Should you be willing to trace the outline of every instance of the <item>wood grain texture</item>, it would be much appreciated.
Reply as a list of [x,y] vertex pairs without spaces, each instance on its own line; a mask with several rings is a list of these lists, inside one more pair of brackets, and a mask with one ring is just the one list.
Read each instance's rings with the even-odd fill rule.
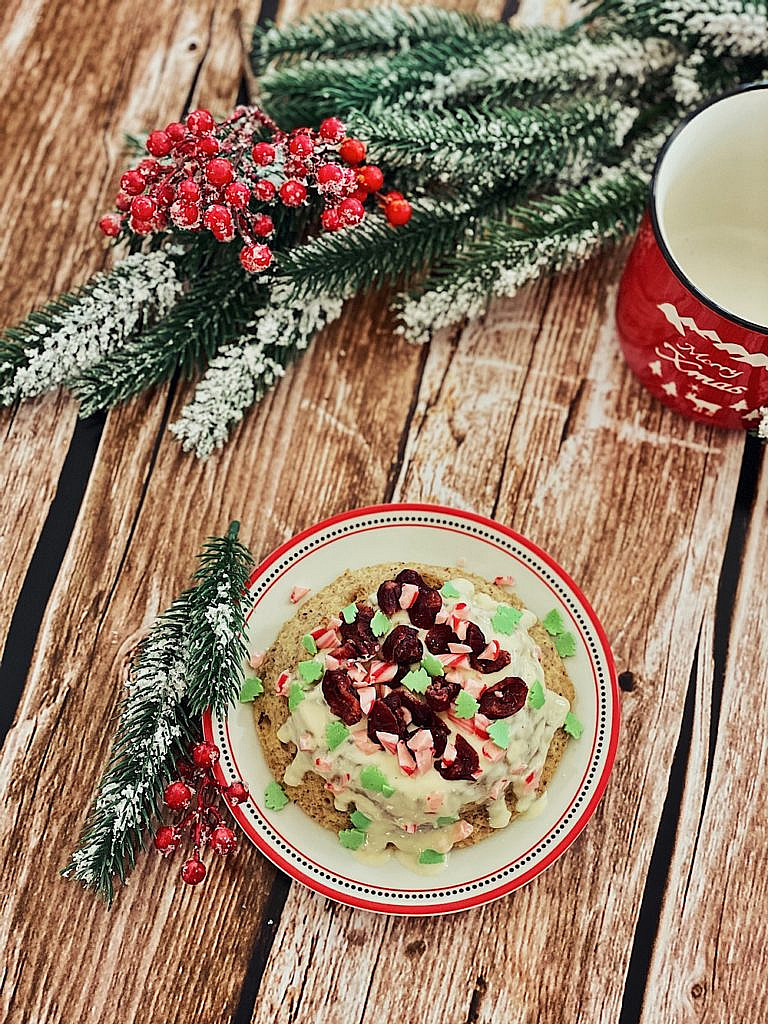
[[761,965],[768,942],[768,885],[763,856],[768,845],[768,785],[764,768],[768,758],[768,712],[763,685],[768,676],[768,655],[766,651],[768,572],[765,545],[768,534],[768,461],[763,458],[732,619],[719,720],[710,720],[708,693],[697,686],[695,730],[676,842],[642,1016],[643,1024],[664,1020],[674,1024],[708,1021],[760,1021],[765,1015]]
[[[527,888],[489,907],[439,921],[380,920],[335,907],[295,886],[290,892],[263,981],[257,1010],[282,1023],[315,1019],[330,1005],[338,1021],[376,1022],[384,1004],[391,1019],[438,1024],[444,1021],[617,1021],[639,905],[665,793],[700,624],[713,618],[717,581],[739,470],[742,439],[679,420],[650,399],[625,370],[612,326],[614,290],[622,259],[619,255],[495,305],[486,317],[453,336],[445,333],[431,345],[394,498],[448,502],[497,516],[548,549],[580,581],[606,626],[620,669],[631,668],[637,683],[625,699],[622,738],[613,780],[593,822],[565,857]],[[600,969],[574,977],[574,964],[600,964]],[[450,985],[440,972],[450,949]],[[341,964],[326,951],[345,948]],[[392,962],[399,964],[397,985],[392,984]]]

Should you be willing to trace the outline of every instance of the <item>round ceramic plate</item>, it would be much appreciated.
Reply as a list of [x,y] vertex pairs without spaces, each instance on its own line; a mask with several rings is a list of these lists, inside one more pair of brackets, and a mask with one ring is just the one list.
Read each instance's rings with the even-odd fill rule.
[[591,817],[605,787],[614,758],[619,724],[618,691],[613,663],[604,632],[578,587],[544,551],[503,525],[470,512],[418,504],[399,504],[356,509],[315,525],[286,542],[260,564],[249,581],[250,607],[248,621],[251,649],[267,649],[295,608],[288,600],[293,586],[306,586],[317,592],[345,571],[390,561],[409,561],[463,568],[489,579],[502,575],[513,576],[515,590],[526,606],[541,617],[557,607],[577,642],[576,654],[565,661],[576,691],[575,712],[585,728],[580,740],[570,742],[550,784],[543,811],[536,817],[518,820],[474,846],[452,852],[441,874],[422,876],[411,871],[394,858],[382,865],[363,864],[339,844],[336,834],[322,828],[292,803],[277,813],[267,809],[262,795],[271,779],[253,723],[252,704],[239,704],[225,720],[205,717],[205,737],[218,745],[222,753],[218,771],[226,783],[241,777],[252,796],[232,811],[246,834],[275,865],[316,892],[340,902],[372,911],[410,915],[433,915],[466,909],[492,901],[532,880],[567,849]]

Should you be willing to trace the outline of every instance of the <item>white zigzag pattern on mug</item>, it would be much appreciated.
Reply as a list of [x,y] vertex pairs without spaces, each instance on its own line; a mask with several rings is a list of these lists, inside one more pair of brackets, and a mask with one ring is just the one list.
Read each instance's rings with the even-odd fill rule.
[[685,334],[686,327],[701,337],[712,341],[715,348],[726,352],[737,361],[745,363],[756,368],[768,368],[768,354],[748,352],[742,345],[732,342],[723,342],[715,330],[701,329],[691,317],[681,317],[674,305],[670,303],[660,303],[657,307],[665,316],[668,321],[681,335]]

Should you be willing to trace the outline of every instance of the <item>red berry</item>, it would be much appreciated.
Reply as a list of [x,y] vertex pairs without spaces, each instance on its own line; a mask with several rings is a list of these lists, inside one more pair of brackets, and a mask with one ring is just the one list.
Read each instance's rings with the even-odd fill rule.
[[203,768],[207,768],[217,763],[220,757],[220,753],[219,749],[215,744],[204,741],[195,745],[192,749],[191,753],[193,763],[198,767]]
[[143,175],[137,170],[130,170],[123,174],[120,180],[122,190],[132,196],[138,195],[145,191],[145,180]]
[[157,176],[160,166],[156,160],[150,157],[151,158],[145,158],[140,161],[136,169],[141,172],[145,180],[145,182]]
[[121,190],[117,195],[115,200],[115,204],[118,210],[125,212],[129,211],[132,200],[130,196]]
[[200,137],[197,144],[197,148],[199,152],[207,156],[214,156],[219,150],[219,142],[211,135],[205,135]]
[[363,187],[359,187],[351,193],[351,197],[363,203],[365,202],[369,195],[368,191]]
[[171,218],[176,226],[183,228],[194,228],[198,226],[200,222],[200,213],[198,205],[194,203],[181,200],[177,200],[170,208],[170,212]]
[[299,178],[306,178],[309,171],[307,164],[298,159],[286,159],[284,166],[284,171],[286,175]]
[[307,195],[306,187],[300,182],[293,180],[288,180],[281,185],[279,191],[281,200],[285,206],[292,207],[297,207],[303,204]]
[[398,191],[393,190],[384,197],[386,202],[389,202],[397,200],[401,200],[404,198],[403,194]]
[[339,148],[339,154],[348,164],[356,164],[360,163],[365,159],[366,151],[365,143],[355,138],[348,137],[343,140]]
[[151,222],[139,220],[135,218],[131,218],[130,223],[130,228],[135,234],[144,235],[150,234],[154,227]]
[[192,202],[196,202],[200,199],[201,193],[199,185],[192,178],[187,178],[178,185],[177,194],[179,198]]
[[142,195],[134,198],[131,204],[131,214],[136,220],[150,221],[156,212],[157,205],[153,199],[148,196]]
[[358,183],[370,193],[379,191],[383,185],[384,177],[380,168],[374,165],[367,165],[360,168],[358,172]]
[[242,208],[246,207],[250,199],[250,189],[243,183],[238,181],[234,181],[227,186],[224,194],[224,198],[228,203],[237,208]]
[[192,791],[183,781],[174,781],[165,788],[164,795],[164,801],[172,810],[180,810],[186,807],[192,798]]
[[273,163],[275,159],[275,149],[271,144],[264,142],[260,142],[253,146],[251,152],[252,157],[255,163],[260,166],[267,166]]
[[358,223],[363,219],[365,211],[363,205],[360,200],[353,197],[349,197],[341,201],[338,207],[339,218],[342,224],[350,225],[354,225]]
[[103,234],[109,237],[116,237],[120,232],[122,224],[122,218],[117,214],[111,213],[103,216],[99,222],[99,227]]
[[266,245],[254,243],[244,247],[240,253],[240,260],[241,264],[246,271],[250,273],[257,273],[268,268],[272,261],[273,255],[271,249]]
[[187,132],[185,125],[179,122],[174,122],[167,125],[165,129],[165,132],[175,145],[185,140]]
[[231,213],[226,207],[220,204],[214,204],[205,211],[203,218],[204,226],[208,228],[218,240],[224,242],[232,240],[234,236],[234,226]]
[[166,182],[156,191],[157,199],[160,204],[164,206],[170,205],[175,198],[175,191],[172,185],[168,182]]
[[321,219],[324,229],[328,231],[335,231],[341,227],[341,222],[338,210],[334,208],[328,208],[323,211],[321,215]]
[[161,230],[166,228],[168,223],[168,219],[165,211],[159,210],[153,218],[152,221],[152,227],[156,230]]
[[207,180],[212,184],[219,187],[227,185],[233,178],[233,172],[231,164],[228,159],[220,158],[215,158],[208,163],[205,170]]
[[289,150],[292,155],[300,157],[306,157],[312,154],[314,150],[314,143],[311,137],[303,132],[294,136],[289,143]]
[[210,845],[213,851],[222,856],[226,856],[234,852],[237,846],[237,839],[233,831],[226,826],[220,825],[214,829],[210,839]]
[[322,121],[319,128],[319,133],[322,138],[331,142],[337,142],[343,137],[346,129],[344,124],[337,118],[333,117],[329,117]]
[[406,225],[412,216],[412,206],[406,199],[397,199],[393,200],[389,199],[385,206],[385,215],[390,225],[397,227]]
[[174,828],[170,826],[163,826],[158,829],[154,841],[155,848],[164,855],[171,855],[179,845],[180,838]]
[[274,229],[274,225],[271,217],[265,214],[259,214],[254,217],[252,225],[253,232],[257,235],[262,237],[266,237],[272,233]]
[[317,171],[317,180],[319,184],[323,185],[331,183],[338,183],[344,178],[344,171],[342,167],[334,163],[325,163],[320,166]]
[[236,781],[229,786],[225,792],[225,794],[229,801],[234,804],[238,804],[244,802],[248,797],[248,788],[242,781]]
[[200,860],[190,859],[182,866],[181,875],[184,882],[190,885],[196,885],[203,881],[207,872],[205,866]]
[[187,116],[186,121],[187,127],[196,135],[201,135],[209,132],[215,127],[215,120],[207,109],[198,109],[193,111]]
[[162,157],[168,155],[171,151],[173,147],[173,141],[169,135],[164,131],[160,130],[155,130],[149,134],[146,144],[147,151],[157,157]]
[[270,181],[266,179],[261,179],[255,183],[253,190],[255,197],[262,202],[273,202],[277,190],[275,185]]

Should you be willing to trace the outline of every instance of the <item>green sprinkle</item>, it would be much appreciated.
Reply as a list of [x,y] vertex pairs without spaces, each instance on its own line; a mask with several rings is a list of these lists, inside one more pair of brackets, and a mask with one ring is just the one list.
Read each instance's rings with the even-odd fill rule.
[[346,739],[349,734],[349,729],[342,721],[331,721],[326,727],[326,738],[329,751],[335,750]]
[[500,719],[495,721],[487,727],[488,734],[495,744],[500,747],[506,749],[509,745],[510,740],[509,731],[509,725],[507,721]]
[[369,827],[371,823],[371,820],[359,810],[356,810],[350,814],[350,819],[353,825],[358,829],[365,832]]
[[535,681],[529,690],[528,699],[528,705],[534,709],[539,709],[545,704],[545,695],[543,686],[540,681]]
[[431,679],[423,667],[418,669],[409,671],[402,679],[402,684],[411,691],[419,693],[425,693]]
[[445,854],[436,851],[432,849],[425,849],[420,854],[418,860],[420,864],[431,865],[444,863],[445,859]]
[[565,626],[561,614],[558,609],[552,609],[545,617],[542,621],[542,624],[550,636],[556,636],[564,632]]
[[293,682],[290,687],[289,692],[288,703],[289,711],[293,712],[304,699],[305,695],[304,691],[299,682]]
[[247,702],[251,701],[256,697],[264,693],[263,681],[258,677],[252,677],[246,679],[240,691],[239,698],[239,702]]
[[322,677],[324,669],[322,664],[315,660],[304,661],[299,663],[298,668],[299,674],[304,681],[309,682],[314,682],[318,680]]
[[461,689],[455,701],[455,713],[457,717],[464,719],[472,718],[477,713],[479,706],[479,702],[467,691]]
[[367,765],[361,770],[360,781],[364,788],[376,792],[380,792],[386,797],[393,795],[394,791],[393,787],[388,783],[386,777],[380,769],[373,765]]
[[512,634],[517,627],[522,617],[522,612],[514,607],[502,604],[498,604],[497,610],[492,619],[492,626],[497,632],[508,635]]
[[278,811],[285,807],[291,801],[280,786],[276,781],[271,781],[265,790],[264,796],[266,807],[271,810]]
[[390,619],[380,610],[378,610],[373,617],[370,624],[372,632],[377,636],[381,636],[388,632],[391,625]]
[[428,652],[426,652],[421,662],[422,668],[431,676],[440,676],[444,675],[444,666],[436,656]]
[[565,632],[553,638],[553,642],[558,654],[562,657],[570,657],[575,655],[577,649],[576,644],[576,640],[573,634],[569,632]]
[[457,817],[445,816],[441,816],[437,818],[437,825],[441,827],[446,826],[452,825],[458,822],[459,819]]
[[351,603],[342,610],[342,616],[347,624],[352,624],[356,618],[358,610],[355,603]]
[[357,850],[366,842],[366,836],[365,832],[358,829],[351,829],[343,830],[338,833],[339,841],[342,847],[352,850]]
[[440,594],[445,598],[450,599],[459,597],[460,593],[451,581],[446,581],[440,589]]
[[566,715],[563,727],[565,732],[575,739],[579,739],[583,732],[583,725],[577,717],[570,711]]
[[308,633],[302,637],[302,643],[304,647],[310,655],[315,655],[318,649],[314,637]]

